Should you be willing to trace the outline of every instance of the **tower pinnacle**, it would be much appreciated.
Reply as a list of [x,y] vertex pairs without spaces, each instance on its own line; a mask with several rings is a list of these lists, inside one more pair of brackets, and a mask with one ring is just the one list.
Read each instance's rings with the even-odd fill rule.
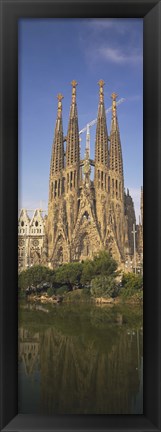
[[72,80],[71,84],[72,86],[72,104],[75,104],[76,102],[76,87],[78,84],[76,80]]
[[116,102],[116,100],[118,96],[114,91],[111,95],[111,97],[114,103],[115,100]]
[[72,99],[71,103],[69,120],[68,127],[67,139],[66,154],[66,162],[67,166],[69,166],[75,163],[79,163],[79,140],[78,119],[77,109],[76,98],[76,89],[77,83],[74,79],[71,83],[72,87]]
[[60,92],[57,96],[58,102],[58,110],[57,115],[59,119],[62,115],[62,99],[64,98],[62,94]]
[[121,176],[123,181],[123,166],[122,153],[120,137],[118,121],[117,117],[116,100],[118,96],[114,91],[111,96],[112,100],[112,115],[111,128],[110,149],[110,169]]
[[76,80],[72,80],[71,85],[73,86],[71,87],[76,87],[78,84]]
[[108,137],[106,121],[106,116],[104,102],[104,93],[103,88],[105,84],[105,83],[102,79],[98,81],[99,87],[99,102],[98,109],[97,124],[96,133],[95,154],[95,159],[96,163],[104,165],[107,169],[108,163]]
[[99,83],[100,90],[99,91],[99,95],[100,103],[103,103],[104,101],[104,93],[103,88],[105,84],[104,80],[100,79],[102,80],[99,80],[98,85]]
[[61,102],[64,97],[61,93],[58,93],[57,97],[58,101],[60,101]]
[[118,127],[117,117],[116,106],[116,100],[118,96],[114,91],[111,95],[112,103],[112,121],[114,126],[115,124],[115,127]]
[[63,96],[60,92],[57,96],[58,101],[57,114],[57,118],[56,122],[54,138],[53,145],[51,163],[51,176],[52,176],[58,173],[63,169],[64,165],[64,153],[63,134],[62,114],[62,102]]

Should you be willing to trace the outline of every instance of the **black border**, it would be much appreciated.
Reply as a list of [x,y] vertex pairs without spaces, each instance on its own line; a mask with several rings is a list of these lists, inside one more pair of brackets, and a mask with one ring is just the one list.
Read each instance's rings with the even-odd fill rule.
[[[1,112],[2,139],[0,160],[1,164],[1,219],[0,231],[1,283],[1,297],[0,301],[1,313],[1,406],[1,430],[8,431],[62,430],[97,431],[105,430],[147,431],[161,431],[161,300],[160,289],[161,231],[160,227],[161,213],[161,72],[161,2],[156,0],[144,1],[135,0],[117,1],[89,1],[59,2],[40,0],[30,1],[16,0],[0,0],[1,24],[1,93],[2,97]],[[18,173],[18,128],[17,124],[18,102],[18,70],[17,19],[23,17],[91,17],[140,17],[144,19],[144,151],[144,317],[144,415],[125,415],[65,416],[47,417],[24,415],[18,415],[17,398],[17,231]]]

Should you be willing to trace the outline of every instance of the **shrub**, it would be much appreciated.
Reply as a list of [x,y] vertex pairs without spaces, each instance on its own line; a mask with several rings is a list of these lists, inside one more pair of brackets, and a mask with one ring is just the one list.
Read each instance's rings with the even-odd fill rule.
[[68,286],[66,285],[61,286],[60,288],[56,289],[56,295],[62,295],[68,292]]
[[143,279],[142,275],[138,275],[133,273],[126,273],[128,274],[124,274],[122,280],[122,287],[126,289],[130,288],[135,290],[142,289],[143,287]]
[[115,284],[116,285],[114,277],[110,276],[98,276],[93,279],[92,280],[90,292],[93,297],[108,297],[108,298],[113,296],[115,288]]
[[80,263],[68,263],[70,264],[65,264],[60,267],[56,269],[55,274],[55,282],[62,285],[68,285],[69,288],[72,289],[74,285],[79,284],[80,282],[81,275],[82,271],[82,264]]
[[143,290],[143,278],[141,275],[137,275],[133,273],[128,273],[123,275],[122,282],[121,296],[124,298],[128,298],[134,295],[134,294]]
[[51,286],[49,289],[48,287],[47,293],[49,297],[52,297],[54,294],[54,290]]
[[85,285],[90,283],[92,278],[94,274],[93,261],[89,260],[87,260],[82,263],[82,272],[80,281],[82,285]]
[[50,282],[51,278],[52,279],[54,272],[54,271],[46,267],[38,265],[39,266],[35,266],[31,267],[28,269],[21,272],[18,277],[18,286],[20,290],[24,290],[29,286],[33,285],[35,286],[43,282]]
[[93,271],[94,275],[99,275],[103,276],[104,275],[108,276],[113,275],[116,271],[117,267],[117,263],[108,252],[104,251],[101,251],[98,256],[95,256],[93,262]]

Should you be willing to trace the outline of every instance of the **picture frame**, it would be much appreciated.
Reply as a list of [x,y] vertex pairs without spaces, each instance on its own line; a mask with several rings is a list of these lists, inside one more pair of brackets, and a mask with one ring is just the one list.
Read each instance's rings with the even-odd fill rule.
[[[1,93],[2,97],[1,110],[2,139],[1,148],[1,221],[1,298],[0,302],[1,312],[1,411],[1,431],[7,431],[53,431],[60,430],[99,431],[103,430],[112,431],[161,431],[161,289],[160,285],[161,279],[160,261],[161,255],[161,153],[161,1],[153,0],[139,2],[135,0],[118,1],[80,1],[70,2],[37,0],[30,2],[26,0],[12,1],[1,0]],[[103,18],[107,17],[114,18],[143,18],[144,22],[144,61],[143,66],[144,74],[143,89],[144,105],[143,114],[144,136],[144,377],[143,394],[144,400],[143,415],[81,415],[45,417],[18,414],[18,382],[17,378],[18,360],[18,345],[17,336],[18,320],[17,289],[18,267],[17,248],[18,184],[18,18],[75,18]]]

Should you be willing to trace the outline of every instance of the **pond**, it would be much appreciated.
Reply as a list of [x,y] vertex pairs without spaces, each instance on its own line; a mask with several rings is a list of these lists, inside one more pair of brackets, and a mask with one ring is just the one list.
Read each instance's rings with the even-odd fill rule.
[[137,306],[118,306],[114,305],[98,306],[90,304],[69,304],[51,305],[33,304],[21,301],[19,307],[19,413],[50,415],[73,414],[143,414],[143,335],[142,308]]

